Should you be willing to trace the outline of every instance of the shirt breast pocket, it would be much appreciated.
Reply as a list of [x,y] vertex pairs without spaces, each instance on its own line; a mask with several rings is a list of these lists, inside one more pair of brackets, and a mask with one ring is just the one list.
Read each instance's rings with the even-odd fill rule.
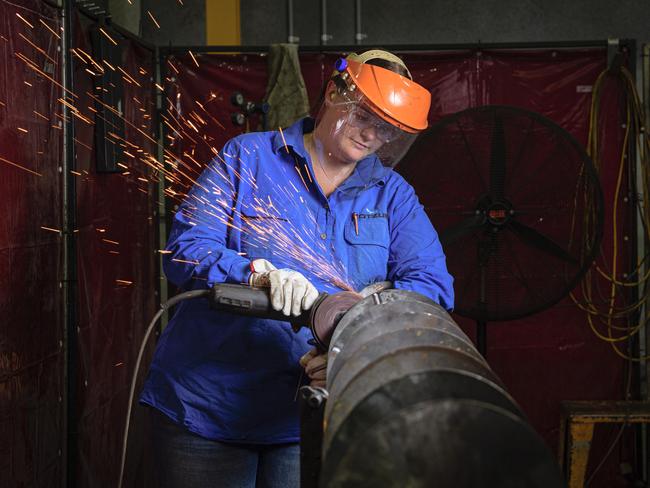
[[344,238],[348,246],[348,277],[357,290],[378,281],[386,280],[390,240],[388,222],[385,214],[353,214],[353,218],[344,226]]

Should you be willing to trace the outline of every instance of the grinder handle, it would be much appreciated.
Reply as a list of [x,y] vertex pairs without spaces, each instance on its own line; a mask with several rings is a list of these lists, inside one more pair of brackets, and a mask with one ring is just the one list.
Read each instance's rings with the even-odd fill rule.
[[[281,311],[277,311],[272,308],[269,288],[261,288],[244,285],[221,283],[213,285],[209,297],[210,307],[213,309],[235,314],[289,322],[293,325],[295,330],[301,326],[310,326],[311,309],[304,311],[298,316],[286,316]],[[321,299],[317,299],[315,304],[319,303]]]

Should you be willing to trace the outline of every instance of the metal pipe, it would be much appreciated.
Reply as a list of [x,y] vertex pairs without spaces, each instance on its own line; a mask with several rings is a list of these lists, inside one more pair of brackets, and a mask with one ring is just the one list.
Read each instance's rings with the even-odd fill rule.
[[407,486],[435,486],[439,488],[491,488],[497,486],[519,486],[552,488],[565,486],[554,455],[528,424],[519,408],[468,338],[439,305],[421,295],[403,290],[384,290],[353,305],[340,320],[332,336],[328,353],[327,387],[328,397],[325,409],[320,488],[368,486],[398,487]]
[[288,31],[287,42],[290,43],[299,43],[299,38],[294,35],[294,25],[293,4],[293,0],[287,0],[287,27]]
[[[163,86],[167,73],[164,61],[157,46],[154,51],[155,67],[155,83],[152,87],[155,106],[153,127],[157,134],[157,160],[163,168],[165,163],[164,156],[166,129],[161,116],[164,108],[164,93],[156,87]],[[164,249],[167,241],[167,201],[165,192],[166,182],[164,171],[158,173],[156,206],[154,208],[154,216],[157,220],[157,240],[159,249]],[[165,303],[169,298],[168,283],[163,270],[163,254],[158,252],[158,284],[157,291],[159,303]],[[164,329],[168,322],[168,311],[164,310],[159,329]]]
[[321,35],[320,37],[321,45],[327,45],[328,41],[333,37],[327,33],[327,0],[320,0],[321,12]]
[[[607,48],[607,40],[592,40],[590,41],[541,42],[480,43],[434,44],[419,44],[385,45],[381,47],[392,52],[404,53],[409,52],[463,51],[494,49],[512,50],[563,49],[570,49]],[[181,55],[186,54],[190,50],[194,53],[253,53],[268,54],[268,46],[198,46],[185,45],[181,46],[174,46],[160,47],[163,55],[177,54]],[[337,53],[355,51],[356,45],[328,45],[326,50],[322,45],[302,45],[298,47],[299,52]]]
[[[558,488],[563,486],[562,476],[553,455],[528,424],[519,408],[469,339],[440,306],[422,295],[404,290],[384,289],[364,298],[355,293],[321,294],[311,309],[299,317],[290,319],[295,329],[307,323],[315,340],[328,354],[326,391],[303,387],[302,419],[301,462],[304,486],[325,488],[365,486],[436,486],[440,488],[491,488],[495,486],[525,486],[535,488]],[[208,292],[211,308],[244,315],[284,320],[288,318],[272,309],[268,289],[219,283]],[[316,450],[322,432],[322,463]],[[318,483],[314,472],[320,472]]]
[[[64,365],[64,384],[65,392],[63,396],[64,410],[64,426],[65,438],[62,450],[64,465],[63,470],[64,486],[71,488],[76,487],[77,447],[76,443],[77,401],[76,375],[77,371],[77,316],[76,306],[77,290],[76,245],[74,230],[76,226],[76,180],[72,172],[75,168],[74,125],[74,118],[70,112],[68,103],[62,106],[64,124],[63,129],[63,155],[61,167],[62,179],[62,226],[63,248],[62,279],[61,286],[63,294],[63,318],[64,330],[63,347],[65,352]],[[73,0],[64,0],[62,16],[64,30],[62,37],[62,83],[66,91],[60,95],[68,100],[66,93],[74,93],[74,69],[71,51],[73,39]]]
[[364,39],[368,36],[362,33],[362,11],[361,0],[355,0],[355,44],[357,45],[361,44],[363,39]]

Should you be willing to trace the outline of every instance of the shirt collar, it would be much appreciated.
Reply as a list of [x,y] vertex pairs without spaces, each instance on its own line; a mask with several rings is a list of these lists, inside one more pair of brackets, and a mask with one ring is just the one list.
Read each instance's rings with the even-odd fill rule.
[[373,154],[359,161],[351,175],[339,187],[342,192],[350,189],[367,188],[376,184],[385,184],[390,171],[388,168],[384,167],[378,157]]
[[314,127],[314,120],[308,117],[300,119],[290,126],[282,130],[278,130],[273,138],[272,145],[273,151],[276,153],[284,152],[285,153],[292,149],[298,155],[303,158],[307,159],[307,152],[304,146],[304,142],[303,138],[304,134],[313,131]]
[[[373,154],[359,161],[356,166],[352,174],[343,182],[339,188],[342,192],[351,189],[366,188],[378,183],[385,184],[391,170],[383,166],[383,165],[377,156]],[[273,149],[276,153],[292,151],[297,155],[309,162],[308,154],[304,144],[303,134],[313,131],[315,123],[314,119],[307,117],[300,119],[290,126],[283,130],[278,130],[273,139],[272,144]]]

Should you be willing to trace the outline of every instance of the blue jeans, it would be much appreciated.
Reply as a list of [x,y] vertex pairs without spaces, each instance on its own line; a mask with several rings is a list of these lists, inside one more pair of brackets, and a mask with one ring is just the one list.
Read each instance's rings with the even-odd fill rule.
[[232,444],[210,440],[194,434],[177,424],[155,409],[151,409],[155,463],[161,488],[298,488],[300,483],[299,466],[299,447],[298,443],[273,445]]

